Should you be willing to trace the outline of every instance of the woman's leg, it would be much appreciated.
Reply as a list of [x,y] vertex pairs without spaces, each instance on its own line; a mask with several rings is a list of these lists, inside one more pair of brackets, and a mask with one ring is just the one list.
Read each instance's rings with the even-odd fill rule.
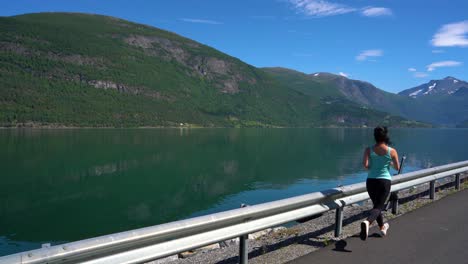
[[370,197],[373,203],[373,208],[370,212],[367,220],[371,225],[376,219],[379,225],[379,226],[383,226],[383,218],[381,213],[385,206],[385,202],[387,199],[390,192],[391,182],[390,180],[380,179],[368,179],[366,182],[366,186]]
[[383,227],[384,223],[382,214],[381,211],[379,215],[378,214],[377,220],[376,218],[379,227]]

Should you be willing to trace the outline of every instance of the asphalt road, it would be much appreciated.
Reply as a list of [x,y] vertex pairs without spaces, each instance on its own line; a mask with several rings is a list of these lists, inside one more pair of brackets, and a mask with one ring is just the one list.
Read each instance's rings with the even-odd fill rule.
[[468,190],[464,190],[441,199],[390,221],[390,228],[386,237],[378,236],[376,227],[370,229],[367,241],[361,241],[358,234],[345,240],[341,240],[327,247],[290,262],[292,264],[312,264],[316,263],[327,264],[352,264],[356,263],[363,264],[375,263],[380,264],[389,263],[393,264],[418,263],[468,263]]

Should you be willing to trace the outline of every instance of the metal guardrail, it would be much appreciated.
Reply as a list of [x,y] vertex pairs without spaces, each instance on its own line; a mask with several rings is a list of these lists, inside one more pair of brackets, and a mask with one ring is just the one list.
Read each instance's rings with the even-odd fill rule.
[[[247,263],[247,242],[246,235],[271,227],[336,209],[336,215],[335,236],[339,236],[341,232],[344,206],[369,199],[364,182],[290,198],[241,208],[199,217],[98,237],[19,253],[11,255],[0,257],[0,264],[76,263],[142,263],[146,262],[233,238],[240,237],[240,263]],[[468,160],[450,164],[399,175],[393,177],[391,191],[395,192],[428,182],[430,183],[430,198],[434,199],[435,180],[456,175],[456,188],[460,188],[460,173],[468,172]],[[394,206],[398,205],[397,201]]]

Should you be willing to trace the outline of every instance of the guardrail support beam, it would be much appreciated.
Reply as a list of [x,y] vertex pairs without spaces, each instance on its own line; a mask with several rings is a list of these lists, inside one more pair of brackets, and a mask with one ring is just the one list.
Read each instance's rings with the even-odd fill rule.
[[392,208],[392,214],[396,215],[397,213],[398,215],[399,209],[398,192],[393,192],[390,197]]
[[339,237],[340,236],[342,232],[343,214],[343,207],[338,207],[337,209],[336,207],[335,227],[335,231],[334,235],[335,237]]
[[240,239],[239,244],[239,256],[240,260],[239,263],[242,264],[247,264],[248,262],[248,235],[244,235],[239,238]]
[[429,195],[431,200],[434,200],[435,198],[435,181],[431,181],[430,184]]
[[[242,264],[247,264],[248,262],[248,234],[247,234],[239,237],[239,263]],[[250,205],[245,204],[241,204],[241,206],[239,207],[243,208],[248,206]]]
[[456,174],[455,179],[455,186],[456,190],[460,190],[460,174]]

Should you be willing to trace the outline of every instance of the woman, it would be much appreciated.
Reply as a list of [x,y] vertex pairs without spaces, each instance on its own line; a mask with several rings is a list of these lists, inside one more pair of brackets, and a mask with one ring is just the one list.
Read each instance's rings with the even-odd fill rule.
[[366,187],[369,195],[373,203],[373,209],[371,210],[367,219],[361,223],[361,230],[360,237],[363,241],[367,239],[370,225],[376,220],[380,228],[380,232],[384,237],[386,235],[389,228],[389,224],[383,222],[383,218],[381,213],[385,206],[385,203],[390,193],[391,181],[390,166],[393,165],[394,169],[398,171],[399,167],[398,155],[396,150],[390,147],[390,141],[387,128],[378,126],[374,130],[374,136],[376,144],[374,146],[366,148],[363,159],[363,165],[368,171],[368,177],[366,183]]

